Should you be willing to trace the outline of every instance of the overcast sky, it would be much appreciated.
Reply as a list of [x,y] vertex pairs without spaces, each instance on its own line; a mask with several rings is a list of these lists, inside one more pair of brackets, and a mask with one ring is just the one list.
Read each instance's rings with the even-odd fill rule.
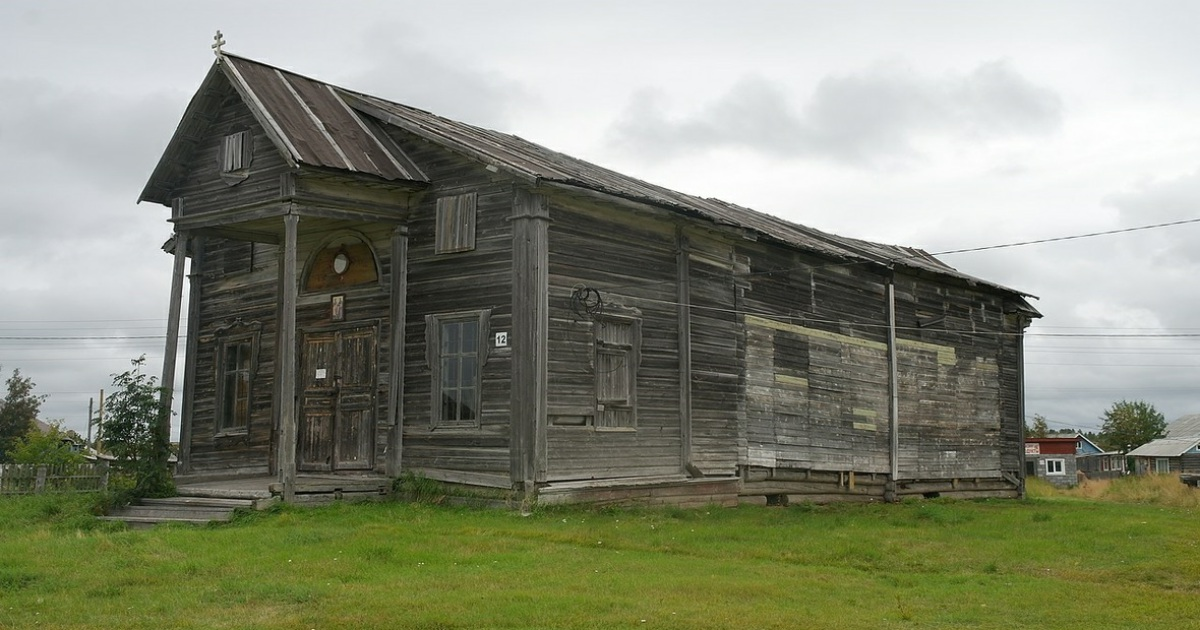
[[[17,367],[48,396],[42,414],[84,433],[88,402],[138,355],[147,354],[151,374],[160,373],[172,259],[158,249],[170,234],[166,207],[134,203],[213,58],[210,43],[219,28],[228,51],[341,85],[502,131],[691,194],[716,197],[839,234],[939,252],[1200,219],[1200,2],[804,2],[700,1],[674,2],[259,2],[208,0],[204,3],[8,0],[0,4],[0,359],[5,378]],[[1045,415],[1053,428],[1094,428],[1114,400],[1148,400],[1169,419],[1200,411],[1200,288],[1200,222],[1114,235],[942,256],[944,261],[968,273],[1033,294],[1043,315],[1026,339],[1027,413]]]

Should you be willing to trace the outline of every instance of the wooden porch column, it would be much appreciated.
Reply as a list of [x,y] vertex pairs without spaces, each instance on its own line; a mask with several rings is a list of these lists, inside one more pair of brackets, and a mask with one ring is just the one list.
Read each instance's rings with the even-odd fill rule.
[[296,313],[297,297],[297,240],[299,215],[287,214],[284,218],[285,236],[281,262],[277,345],[276,349],[277,395],[277,425],[279,429],[279,444],[278,449],[279,479],[283,489],[283,500],[289,503],[295,499],[296,469],[297,423],[296,403],[297,361]]
[[391,305],[390,309],[391,331],[389,390],[389,421],[392,428],[389,444],[389,456],[387,460],[387,474],[393,477],[400,476],[402,468],[404,384],[405,368],[405,346],[407,311],[408,226],[399,226],[393,232],[391,242]]
[[514,194],[513,233],[512,341],[513,349],[511,394],[510,463],[512,482],[522,484],[527,500],[531,499],[537,482],[546,478],[546,441],[548,364],[547,345],[549,314],[548,237],[549,205],[545,196],[523,189],[516,189]]
[[[173,396],[181,310],[183,283],[189,237],[186,231],[177,231],[175,235],[174,252],[174,262],[162,376],[160,382],[161,391],[160,398],[161,410],[155,430],[156,441],[159,445],[170,446],[170,428],[171,408]],[[176,199],[176,207],[181,203]]]
[[189,299],[188,324],[185,346],[184,380],[182,390],[182,404],[180,422],[180,453],[177,471],[182,474],[190,473],[191,440],[193,421],[196,374],[196,359],[198,351],[198,338],[200,326],[199,315],[199,307],[201,299],[201,279],[200,275],[203,262],[204,239],[200,237],[192,237],[193,251],[191,267],[188,275],[189,289]]

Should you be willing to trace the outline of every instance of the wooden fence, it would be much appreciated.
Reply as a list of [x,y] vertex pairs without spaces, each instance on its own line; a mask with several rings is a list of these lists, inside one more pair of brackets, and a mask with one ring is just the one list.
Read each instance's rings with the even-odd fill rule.
[[0,495],[52,492],[60,493],[101,491],[107,488],[109,473],[109,463],[102,461],[94,463],[70,464],[53,466],[30,464],[0,464]]

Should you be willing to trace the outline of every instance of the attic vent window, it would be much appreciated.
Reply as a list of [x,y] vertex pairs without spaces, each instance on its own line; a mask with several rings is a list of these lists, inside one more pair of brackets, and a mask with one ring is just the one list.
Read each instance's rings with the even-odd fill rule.
[[441,254],[475,250],[476,217],[477,213],[477,194],[473,192],[464,194],[438,198],[436,210],[436,240],[435,253]]
[[223,138],[218,148],[218,154],[217,158],[221,176],[226,183],[232,186],[246,179],[249,174],[249,169],[253,155],[253,136],[249,130],[242,130],[231,133]]

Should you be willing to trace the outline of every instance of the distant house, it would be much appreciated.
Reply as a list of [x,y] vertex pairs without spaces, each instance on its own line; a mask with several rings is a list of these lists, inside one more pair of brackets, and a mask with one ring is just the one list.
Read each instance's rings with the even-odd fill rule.
[[1105,451],[1082,434],[1076,433],[1072,435],[1060,435],[1042,438],[1025,438],[1026,477],[1036,476],[1060,487],[1074,486],[1081,478],[1098,479],[1113,478],[1125,474],[1125,459],[1120,453]]
[[1037,476],[1058,487],[1069,487],[1077,484],[1077,461],[1076,457],[1077,441],[1075,437],[1047,437],[1045,438],[1026,438],[1025,447],[1026,477]]
[[[66,431],[60,431],[61,439],[62,443],[67,445],[72,452],[83,452],[85,446],[81,440],[77,439],[77,436]],[[34,426],[38,431],[44,435],[49,435],[52,431],[54,427],[50,424],[40,420],[34,419]]]
[[1191,414],[1179,418],[1169,424],[1164,437],[1150,442],[1130,451],[1128,455],[1133,458],[1136,474],[1200,473],[1200,414]]

